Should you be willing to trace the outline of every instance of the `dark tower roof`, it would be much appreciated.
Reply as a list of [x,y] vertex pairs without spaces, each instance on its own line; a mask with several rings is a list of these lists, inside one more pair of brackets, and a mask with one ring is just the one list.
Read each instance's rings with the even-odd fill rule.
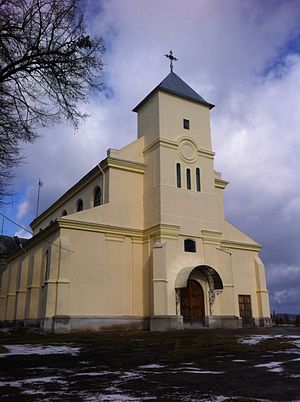
[[158,90],[173,94],[180,97],[188,99],[194,102],[196,102],[208,107],[210,110],[215,106],[207,102],[196,92],[188,85],[177,75],[172,71],[166,78],[145,97],[132,111],[137,112],[140,107],[146,102],[152,94]]

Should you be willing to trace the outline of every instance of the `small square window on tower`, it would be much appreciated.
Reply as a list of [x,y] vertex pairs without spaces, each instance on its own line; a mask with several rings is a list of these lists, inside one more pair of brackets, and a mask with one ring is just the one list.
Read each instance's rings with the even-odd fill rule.
[[183,128],[189,130],[190,128],[190,121],[187,119],[183,119]]

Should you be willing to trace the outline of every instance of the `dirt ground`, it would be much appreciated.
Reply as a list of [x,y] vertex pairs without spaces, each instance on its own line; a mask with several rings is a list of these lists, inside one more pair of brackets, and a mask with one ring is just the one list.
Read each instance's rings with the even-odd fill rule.
[[162,333],[120,331],[84,334],[55,335],[47,335],[31,330],[0,330],[0,365],[0,400],[7,401],[201,401],[300,401],[300,328],[292,327],[278,327],[259,329],[224,330],[201,329]]

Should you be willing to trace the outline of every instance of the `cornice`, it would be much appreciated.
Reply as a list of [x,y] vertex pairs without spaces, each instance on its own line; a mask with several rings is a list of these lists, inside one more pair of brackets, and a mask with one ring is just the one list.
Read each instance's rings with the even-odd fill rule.
[[162,239],[176,239],[179,237],[179,233],[180,227],[175,225],[162,224],[158,224],[156,225],[151,227],[144,230],[144,235],[145,241],[149,236],[153,236],[157,238],[157,240]]
[[142,239],[143,235],[143,229],[135,229],[117,226],[108,225],[82,221],[72,220],[61,218],[60,217],[57,221],[60,228],[86,231],[102,233],[107,234],[109,239],[113,238],[115,235],[115,238],[120,238],[126,236],[134,237],[135,239],[140,238]]
[[219,178],[215,178],[215,188],[223,189],[227,188],[225,187],[230,183],[227,181],[223,180]]
[[261,248],[261,245],[257,243],[258,244],[254,244],[239,242],[227,240],[222,240],[221,243],[221,247],[224,248],[236,249],[252,251],[259,252]]
[[144,155],[146,155],[157,148],[161,146],[162,147],[168,148],[176,150],[179,148],[180,143],[184,140],[188,140],[194,143],[197,148],[197,155],[211,159],[214,159],[215,153],[211,151],[203,149],[198,147],[194,140],[188,137],[181,137],[178,142],[175,141],[162,138],[159,138],[154,141],[150,144],[145,147],[143,151]]
[[126,160],[111,157],[107,157],[103,162],[103,166],[104,170],[108,168],[114,168],[116,169],[128,171],[136,173],[144,174],[145,168],[147,167],[143,163]]
[[160,146],[167,148],[175,149],[175,151],[178,147],[178,146],[177,142],[171,140],[160,138],[158,138],[150,144],[145,147],[143,151],[144,156]]
[[59,226],[57,221],[55,221],[55,222],[47,227],[42,231],[38,233],[31,238],[25,243],[17,250],[15,251],[7,257],[7,262],[9,262],[21,255],[23,255],[31,248],[41,241],[44,241],[50,243],[46,238],[59,229]]
[[218,246],[221,242],[221,240],[222,232],[216,231],[214,231],[202,230],[203,242],[205,244],[218,244]]

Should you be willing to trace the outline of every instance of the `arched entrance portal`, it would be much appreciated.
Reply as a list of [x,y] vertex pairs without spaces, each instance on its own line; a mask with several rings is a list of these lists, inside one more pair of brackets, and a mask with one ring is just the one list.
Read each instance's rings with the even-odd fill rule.
[[176,314],[182,315],[185,326],[194,325],[207,325],[206,320],[213,315],[213,306],[215,299],[215,297],[223,291],[223,283],[221,277],[215,269],[206,265],[201,265],[194,267],[185,267],[178,272],[175,282],[176,296]]
[[204,293],[200,284],[196,280],[189,279],[185,288],[180,288],[180,312],[183,317],[183,323],[197,324],[204,325],[205,319]]

